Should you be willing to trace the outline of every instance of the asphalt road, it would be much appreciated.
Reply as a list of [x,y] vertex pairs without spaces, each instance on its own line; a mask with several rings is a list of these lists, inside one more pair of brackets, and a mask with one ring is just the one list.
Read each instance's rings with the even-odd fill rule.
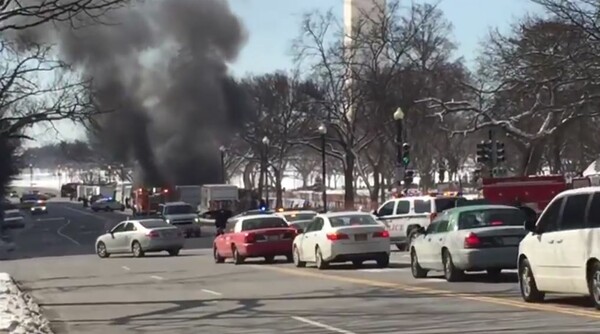
[[188,240],[187,249],[178,257],[155,255],[137,259],[125,255],[101,259],[93,254],[93,242],[97,235],[124,218],[118,213],[92,213],[75,204],[51,203],[49,215],[31,223],[16,236],[18,249],[11,260],[0,262],[0,271],[8,271],[36,298],[49,317],[57,333],[303,333],[343,333],[347,334],[408,333],[597,333],[600,322],[600,312],[596,312],[584,298],[562,298],[555,296],[547,303],[536,305],[523,303],[519,297],[515,274],[505,274],[500,281],[491,281],[484,275],[471,275],[467,282],[448,283],[438,277],[416,280],[410,275],[407,257],[402,253],[393,253],[393,267],[386,269],[368,267],[358,269],[343,265],[322,272],[312,268],[297,269],[290,264],[281,263],[266,265],[258,261],[236,266],[230,263],[214,264],[212,260],[210,229],[205,229],[203,238]]

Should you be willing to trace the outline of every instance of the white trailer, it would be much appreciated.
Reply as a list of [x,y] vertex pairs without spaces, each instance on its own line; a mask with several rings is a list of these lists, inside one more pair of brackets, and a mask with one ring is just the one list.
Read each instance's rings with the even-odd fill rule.
[[217,209],[219,203],[227,202],[231,205],[235,205],[239,198],[239,192],[238,187],[234,185],[224,184],[214,184],[210,185],[203,185],[201,188],[201,200],[200,204],[198,208],[200,212],[204,212]]
[[193,207],[198,207],[201,202],[202,190],[202,186],[198,185],[178,185],[175,187],[180,201],[185,202],[189,204]]

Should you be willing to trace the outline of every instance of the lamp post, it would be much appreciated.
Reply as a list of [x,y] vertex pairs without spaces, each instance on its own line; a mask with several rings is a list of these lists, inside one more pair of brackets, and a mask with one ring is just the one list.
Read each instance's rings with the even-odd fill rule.
[[33,186],[33,166],[30,162],[29,166],[30,176],[30,190],[32,190]]
[[265,200],[267,208],[269,208],[269,203],[268,172],[268,162],[269,144],[270,142],[268,137],[264,136],[262,139],[262,142],[264,146],[263,165],[263,176],[265,192]]
[[395,143],[397,152],[396,153],[396,176],[397,190],[399,194],[402,188],[403,170],[403,137],[402,139],[404,113],[400,107],[398,107],[393,115],[396,125],[396,139]]
[[323,208],[323,212],[327,212],[327,186],[326,179],[327,181],[326,166],[326,151],[325,153],[326,145],[326,139],[327,129],[324,123],[318,126],[318,131],[321,137],[321,143],[322,165],[322,194]]
[[226,183],[226,178],[225,161],[225,157],[226,147],[224,146],[220,146],[219,149],[220,153],[221,171],[221,183],[224,184]]
[[124,168],[125,168],[124,164],[121,163],[119,167],[120,167],[120,171],[121,187],[121,196],[120,203],[123,204],[124,204],[125,198],[125,175]]

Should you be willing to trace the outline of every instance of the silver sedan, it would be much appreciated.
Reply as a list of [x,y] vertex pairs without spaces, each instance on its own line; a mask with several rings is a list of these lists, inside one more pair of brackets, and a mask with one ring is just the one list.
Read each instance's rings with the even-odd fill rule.
[[132,220],[121,222],[105,234],[97,238],[96,245],[96,252],[99,257],[106,258],[112,254],[127,253],[131,253],[136,257],[143,257],[145,253],[166,251],[172,256],[177,256],[184,245],[185,240],[183,235],[178,228],[158,219],[145,219],[143,220]]

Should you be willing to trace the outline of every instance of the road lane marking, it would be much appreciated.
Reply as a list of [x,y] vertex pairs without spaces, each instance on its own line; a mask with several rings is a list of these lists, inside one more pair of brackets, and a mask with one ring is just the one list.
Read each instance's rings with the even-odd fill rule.
[[220,296],[223,294],[212,290],[205,289],[201,289],[201,291],[206,293],[218,296]]
[[308,270],[303,270],[271,266],[255,266],[259,268],[297,276],[302,276],[361,285],[365,286],[369,286],[416,293],[426,294],[434,296],[452,297],[465,300],[483,302],[483,303],[500,305],[536,311],[543,311],[590,318],[600,319],[600,313],[594,311],[582,310],[544,304],[536,304],[499,297],[492,297],[470,293],[463,293],[452,291],[410,285],[369,279],[319,273]]
[[62,230],[70,224],[70,220],[66,220],[68,221],[58,229],[57,232],[58,235],[63,237],[67,239],[77,245],[81,246],[81,244],[77,241],[74,239],[63,233],[62,234]]
[[291,318],[300,322],[301,322],[330,331],[332,332],[346,334],[356,334],[356,333],[338,328],[325,324],[312,320],[302,317],[296,316],[292,316]]
[[65,218],[63,217],[55,217],[53,218],[46,218],[40,219],[42,218],[35,219],[36,222],[49,221],[56,221],[65,220]]
[[156,276],[154,275],[149,277],[157,280],[164,280],[164,278],[160,276]]
[[123,269],[127,271],[128,271],[132,270],[130,268],[126,266],[122,266],[122,270]]

